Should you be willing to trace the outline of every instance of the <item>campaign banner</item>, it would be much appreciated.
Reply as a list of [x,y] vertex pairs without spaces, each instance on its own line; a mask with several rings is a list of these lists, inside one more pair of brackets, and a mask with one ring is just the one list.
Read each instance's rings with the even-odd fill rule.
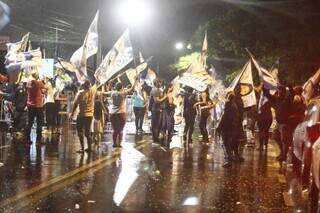
[[109,80],[119,72],[132,61],[133,61],[133,50],[130,39],[129,31],[128,28],[118,40],[113,47],[108,53],[95,73],[95,77],[100,84],[103,84]]

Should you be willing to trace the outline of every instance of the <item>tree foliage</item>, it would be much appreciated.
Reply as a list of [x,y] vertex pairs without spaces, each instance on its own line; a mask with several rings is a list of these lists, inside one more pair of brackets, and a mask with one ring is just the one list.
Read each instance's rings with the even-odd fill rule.
[[185,56],[180,57],[177,63],[175,64],[174,65],[174,69],[179,72],[186,70],[194,60],[199,60],[200,56],[200,52],[193,52],[193,53],[185,55]]
[[320,66],[320,31],[317,29],[320,18],[313,15],[314,5],[308,2],[298,3],[279,4],[263,7],[263,1],[252,1],[256,4],[248,5],[243,5],[217,4],[216,6],[220,8],[216,16],[200,26],[193,36],[191,43],[200,50],[205,30],[208,35],[209,56],[208,63],[214,65],[221,75],[228,76],[228,82],[234,75],[233,73],[241,68],[249,58],[246,48],[252,52],[262,66],[268,69],[280,58],[279,74],[281,79],[289,82],[302,83]]

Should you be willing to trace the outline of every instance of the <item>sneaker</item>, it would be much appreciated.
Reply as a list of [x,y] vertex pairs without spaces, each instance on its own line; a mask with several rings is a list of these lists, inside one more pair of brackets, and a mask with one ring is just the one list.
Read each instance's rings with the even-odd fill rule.
[[76,152],[78,153],[84,153],[84,151],[85,150],[81,149]]

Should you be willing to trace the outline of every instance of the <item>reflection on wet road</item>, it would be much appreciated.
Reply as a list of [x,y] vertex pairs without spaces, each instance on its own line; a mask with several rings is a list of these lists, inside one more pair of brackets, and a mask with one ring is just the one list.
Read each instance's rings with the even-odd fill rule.
[[[149,136],[142,138],[127,136],[122,149],[112,149],[111,143],[104,143],[102,147],[91,154],[80,155],[74,152],[79,147],[72,130],[65,130],[62,139],[37,149],[34,145],[29,149],[18,144],[10,148],[9,154],[4,162],[5,166],[0,168],[1,188],[0,207],[8,212],[71,212],[75,211],[84,212],[244,212],[292,212],[293,208],[286,207],[282,194],[286,189],[286,185],[279,181],[280,166],[275,159],[277,152],[276,148],[271,143],[267,153],[260,153],[250,146],[244,149],[245,163],[236,163],[230,168],[223,168],[223,151],[219,142],[213,142],[209,144],[201,144],[195,141],[193,145],[184,146],[179,137],[175,136],[169,148],[151,143]],[[109,141],[108,137],[104,140]]]

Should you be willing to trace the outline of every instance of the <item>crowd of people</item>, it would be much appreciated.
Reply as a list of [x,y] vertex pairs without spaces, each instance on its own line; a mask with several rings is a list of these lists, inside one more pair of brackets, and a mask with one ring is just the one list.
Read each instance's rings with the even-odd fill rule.
[[[81,84],[75,96],[69,118],[76,118],[76,126],[80,143],[79,153],[91,152],[93,145],[99,146],[103,138],[104,129],[106,122],[110,122],[113,130],[112,137],[114,147],[120,147],[123,139],[123,132],[127,119],[127,96],[130,95],[135,119],[136,134],[140,135],[144,133],[143,126],[148,110],[151,117],[151,130],[153,142],[169,146],[175,131],[175,99],[177,95],[183,98],[183,106],[184,129],[182,139],[186,145],[194,142],[193,134],[197,116],[199,119],[199,128],[202,138],[201,143],[205,144],[209,143],[210,129],[207,124],[209,119],[215,111],[215,108],[219,101],[217,97],[212,98],[209,88],[202,92],[196,91],[190,87],[185,86],[179,94],[174,94],[174,87],[172,82],[165,86],[159,79],[154,80],[152,88],[138,79],[127,89],[120,81],[97,87],[88,80]],[[262,87],[256,89],[257,97],[261,94],[267,98],[260,106],[244,108],[240,93],[237,89],[227,92],[223,112],[221,119],[215,121],[216,133],[222,139],[225,152],[225,162],[223,166],[228,167],[234,162],[241,162],[245,160],[241,155],[242,143],[245,139],[243,124],[244,114],[251,115],[252,131],[257,126],[258,132],[259,150],[267,149],[270,133],[271,124],[276,120],[276,126],[273,131],[274,138],[279,146],[280,154],[277,159],[281,161],[286,161],[293,138],[293,132],[299,123],[303,120],[306,104],[302,95],[303,89],[299,86],[281,85],[275,93],[271,94],[269,90]],[[26,142],[31,144],[30,133],[35,121],[37,134],[36,141],[37,146],[43,144],[42,131],[45,123],[46,130],[54,134],[58,133],[60,103],[54,80],[46,77],[40,80],[38,75],[35,71],[27,81],[16,84],[11,91],[6,91],[6,98],[13,104],[12,117],[12,127],[14,131],[24,132]],[[293,161],[298,161],[293,154]],[[86,138],[87,147],[84,142]]]

